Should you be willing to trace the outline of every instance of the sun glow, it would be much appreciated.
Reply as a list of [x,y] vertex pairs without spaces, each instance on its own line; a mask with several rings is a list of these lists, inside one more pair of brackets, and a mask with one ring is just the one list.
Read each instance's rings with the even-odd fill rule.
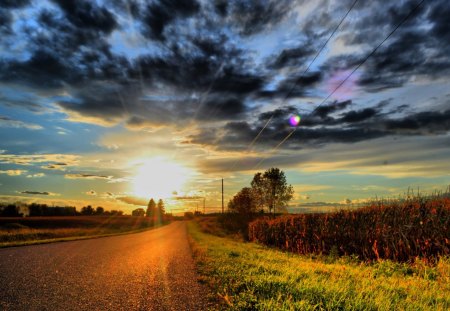
[[133,191],[136,196],[148,198],[151,197],[164,199],[173,196],[173,193],[181,191],[188,179],[191,172],[189,169],[179,164],[160,157],[156,157],[140,161],[136,165],[138,166],[137,173],[134,178],[133,183]]

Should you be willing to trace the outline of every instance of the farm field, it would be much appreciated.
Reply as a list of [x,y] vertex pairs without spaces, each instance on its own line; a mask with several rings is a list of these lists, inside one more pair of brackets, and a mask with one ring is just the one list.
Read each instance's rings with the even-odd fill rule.
[[122,216],[63,216],[61,217],[8,217],[0,218],[0,247],[16,246],[78,239],[105,236],[140,231],[150,229],[154,227],[153,220],[146,217]]
[[362,260],[371,261],[381,259],[388,259],[400,262],[411,262],[418,258],[428,261],[434,261],[441,256],[450,256],[450,197],[437,195],[428,197],[412,196],[397,200],[380,200],[371,202],[367,206],[354,210],[342,210],[338,212],[326,213],[290,215],[274,218],[266,217],[257,219],[249,224],[249,239],[273,247],[299,254],[329,254],[355,256]]
[[448,310],[450,306],[450,259],[441,257],[433,267],[419,260],[412,263],[398,263],[387,260],[382,260],[372,263],[363,262],[350,257],[300,255],[284,252],[254,243],[248,243],[225,237],[220,237],[202,232],[197,222],[191,222],[188,227],[195,256],[202,281],[210,286],[224,309],[235,310],[396,310]]

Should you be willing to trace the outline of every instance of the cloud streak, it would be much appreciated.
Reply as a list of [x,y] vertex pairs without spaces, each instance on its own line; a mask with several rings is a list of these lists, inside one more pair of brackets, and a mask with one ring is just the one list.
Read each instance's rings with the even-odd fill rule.
[[34,191],[24,190],[26,191],[21,191],[18,193],[23,194],[32,195],[49,196],[57,196],[60,194],[44,191]]

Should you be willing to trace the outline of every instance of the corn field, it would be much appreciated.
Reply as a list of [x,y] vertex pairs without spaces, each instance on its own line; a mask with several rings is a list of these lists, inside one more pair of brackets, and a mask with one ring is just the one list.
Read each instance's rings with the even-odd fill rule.
[[441,256],[450,254],[450,199],[446,197],[415,197],[401,200],[389,201],[375,201],[362,208],[355,210],[345,210],[337,212],[320,214],[306,214],[287,216],[273,219],[261,218],[249,224],[249,236],[250,240],[291,252],[300,254],[347,255],[357,255],[359,259],[369,261],[381,259],[388,259],[403,262],[413,261],[417,258],[432,262]]

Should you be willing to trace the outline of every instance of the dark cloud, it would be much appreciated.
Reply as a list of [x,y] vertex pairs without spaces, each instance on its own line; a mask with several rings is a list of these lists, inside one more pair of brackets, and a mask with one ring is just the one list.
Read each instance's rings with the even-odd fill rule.
[[318,107],[314,109],[313,116],[317,116],[323,119],[327,117],[332,113],[342,110],[346,108],[353,103],[350,99],[346,101],[340,102],[335,102],[331,104],[319,106]]
[[31,0],[4,0],[0,1],[0,8],[13,8],[11,9],[17,8],[21,8],[25,6],[29,5]]
[[[378,51],[371,56],[363,66],[364,70],[358,82],[362,86],[367,90],[375,92],[383,89],[400,87],[418,75],[430,78],[438,78],[448,75],[450,66],[448,55],[450,51],[450,41],[446,38],[450,37],[450,29],[446,17],[450,10],[447,0],[440,1],[426,2],[394,33],[392,37],[383,44]],[[357,6],[361,18],[355,19],[351,26],[351,30],[341,36],[347,45],[360,45],[368,47],[360,55],[340,55],[329,59],[322,68],[323,70],[352,69],[368,55],[371,50],[411,12],[418,2],[407,1],[403,2],[392,2],[387,8],[385,4],[373,2],[365,6]],[[423,27],[427,23],[430,27]]]
[[65,81],[72,82],[77,78],[70,69],[70,67],[66,64],[56,55],[47,51],[39,50],[28,60],[23,62],[17,61],[12,61],[8,63],[2,62],[0,59],[0,67],[4,70],[0,75],[0,79],[4,81],[11,80],[25,84],[34,85],[38,85],[41,87],[47,87],[51,88],[62,87]]
[[240,72],[237,68],[227,67],[223,70],[223,74],[215,80],[213,85],[212,90],[216,92],[228,92],[238,94],[247,94],[260,89],[263,85],[264,80],[260,77],[247,73]]
[[360,122],[369,119],[373,117],[377,114],[377,110],[373,108],[366,108],[361,110],[355,111],[350,111],[342,115],[340,120],[343,122],[352,123]]
[[428,134],[444,134],[450,130],[450,109],[442,112],[434,111],[420,112],[415,114],[409,115],[403,118],[388,120],[384,122],[387,129],[400,133],[411,134],[421,134],[419,133]]
[[98,118],[108,123],[116,123],[124,116],[128,114],[128,110],[133,108],[133,106],[127,107],[137,101],[141,91],[135,86],[128,87],[119,85],[98,83],[93,83],[75,91],[72,95],[75,100],[67,100],[58,102],[58,105],[65,110],[69,112],[74,112],[82,116]]
[[277,120],[278,119],[283,119],[288,118],[290,117],[288,116],[300,114],[297,108],[293,106],[287,106],[285,107],[276,109],[272,111],[261,113],[257,118],[261,121],[266,121],[273,118]]
[[21,191],[20,193],[24,194],[35,195],[44,195],[49,196],[47,195],[52,195],[52,193],[48,192],[32,191]]
[[280,69],[286,67],[291,67],[293,66],[298,67],[299,65],[303,65],[310,56],[316,52],[310,44],[306,44],[295,48],[284,49],[273,61],[269,62],[269,67],[276,69]]
[[226,0],[215,0],[214,3],[214,7],[218,15],[222,16],[220,17],[225,17],[228,13],[228,1]]
[[[336,35],[353,51],[357,47],[360,52],[319,59],[312,72],[302,74],[305,67],[327,37],[340,17],[350,6],[349,0],[331,4],[326,1],[317,6],[324,9],[300,16],[295,16],[297,1],[265,1],[241,0],[208,2],[173,0],[145,2],[130,0],[113,0],[109,6],[86,0],[76,1],[53,0],[45,8],[33,3],[33,13],[28,16],[32,22],[16,24],[21,33],[16,35],[24,44],[24,54],[15,57],[17,50],[8,50],[8,56],[0,57],[0,82],[23,85],[56,97],[51,99],[71,120],[106,125],[124,124],[131,129],[151,128],[176,124],[176,120],[197,118],[203,122],[202,126],[209,129],[212,122],[227,121],[229,125],[216,131],[214,141],[227,140],[238,142],[241,136],[247,138],[257,134],[270,115],[255,116],[261,122],[239,130],[247,130],[247,134],[235,132],[231,127],[248,119],[262,104],[272,99],[299,99],[317,95],[319,87],[340,70],[352,69],[411,9],[415,4],[409,1],[384,4],[377,2],[357,6]],[[440,78],[449,73],[449,28],[447,20],[449,7],[445,0],[429,2],[391,37],[367,62],[361,69],[357,83],[367,91],[375,91],[404,85],[414,77]],[[392,131],[396,124],[383,128],[371,124],[373,119],[386,117],[381,115],[381,108],[372,107],[349,111],[349,101],[321,106],[302,120],[302,126],[309,128],[325,127],[323,135],[333,135],[331,127],[340,125],[370,124],[375,131]],[[281,23],[298,21],[298,31],[286,36],[269,57],[258,59],[252,47],[244,46],[243,42],[252,42],[250,36],[264,34]],[[272,111],[275,115],[268,129],[273,132],[268,141],[281,137],[286,129],[288,114],[303,114],[290,106]],[[14,15],[31,1],[4,1],[0,11],[2,31],[11,31]],[[21,106],[33,112],[40,112],[39,104],[9,99],[3,103],[9,106]],[[138,31],[130,42],[115,43],[121,35],[128,35],[133,29]],[[205,138],[199,132],[200,137],[191,136],[188,140],[202,142]],[[127,48],[136,53],[126,53]],[[397,113],[405,113],[400,107]]]
[[69,174],[65,174],[65,178],[70,179],[94,179],[109,180],[113,177],[111,176],[91,174],[73,173]]
[[273,27],[283,20],[289,12],[294,2],[285,0],[269,0],[265,1],[253,0],[236,0],[228,2],[226,6],[216,1],[216,10],[218,10],[219,14],[227,17],[230,21],[239,31],[242,36],[249,36],[271,28]]
[[450,26],[448,22],[448,17],[450,13],[450,7],[446,1],[436,1],[435,5],[429,12],[428,17],[431,22],[432,20],[433,26],[431,31],[435,38],[440,38],[447,42],[447,47],[450,37]]
[[236,119],[245,115],[243,115],[247,110],[247,109],[243,102],[238,98],[233,97],[229,98],[223,98],[214,96],[210,96],[206,102],[201,107],[198,113],[197,118],[201,120],[219,120]]
[[312,72],[314,73],[292,75],[280,81],[274,90],[262,90],[257,93],[257,96],[265,98],[284,98],[282,99],[296,98],[310,95],[312,88],[322,80],[322,74],[319,72]]
[[8,35],[12,33],[11,26],[12,21],[13,19],[12,15],[9,11],[0,8],[0,34],[4,35]]
[[85,28],[90,30],[99,31],[106,33],[110,33],[118,26],[113,14],[104,7],[98,7],[95,2],[83,0],[72,1],[60,0],[51,0],[54,2],[62,9],[67,19],[75,26],[82,29]]
[[[349,108],[351,101],[344,101],[333,105],[321,106],[322,109],[302,116],[301,123],[295,132],[282,147],[288,149],[300,149],[306,147],[319,147],[325,144],[334,143],[354,143],[389,136],[413,135],[446,134],[450,129],[450,109],[443,112],[436,111],[422,112],[392,119],[387,113],[382,113],[383,105],[379,104],[373,107],[356,110],[349,110],[336,116],[336,112]],[[252,125],[247,122],[229,122],[219,130],[211,131],[207,128],[194,135],[190,136],[188,143],[205,145],[222,150],[245,150],[253,139],[259,134],[258,146],[261,150],[276,147],[293,129],[288,122],[290,116],[298,112],[295,107],[288,106],[269,112],[261,113],[256,124]],[[272,117],[264,131],[260,132],[263,126]]]
[[200,7],[199,3],[195,0],[159,0],[151,3],[147,5],[146,9],[142,14],[142,19],[144,26],[144,35],[150,38],[158,40],[165,40],[164,31],[166,26],[178,18],[186,18],[198,12]]

